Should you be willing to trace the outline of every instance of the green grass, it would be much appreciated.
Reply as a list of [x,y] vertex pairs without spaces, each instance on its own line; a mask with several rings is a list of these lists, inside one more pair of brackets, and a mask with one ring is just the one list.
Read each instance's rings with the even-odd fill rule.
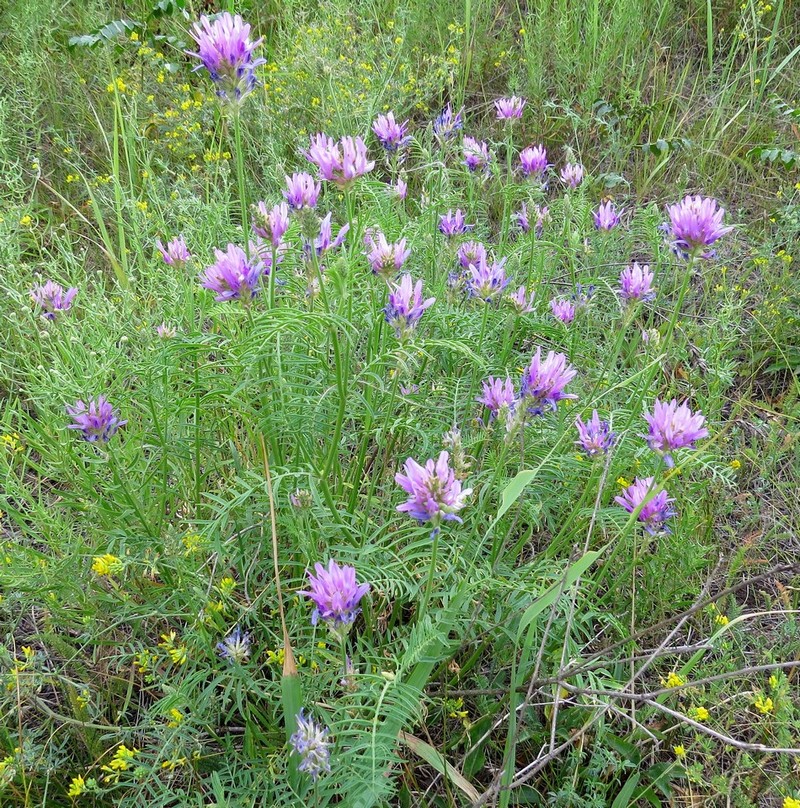
[[[798,24],[792,3],[614,2],[507,4],[366,2],[244,3],[239,10],[263,38],[262,84],[241,109],[241,144],[204,71],[192,73],[187,29],[204,9],[191,3],[67,4],[33,0],[0,11],[0,313],[4,322],[0,363],[0,800],[3,805],[241,806],[682,805],[778,805],[799,794],[798,744],[798,401],[800,177],[790,155],[797,147]],[[300,152],[316,131],[366,137],[376,168],[344,193],[325,182],[318,212],[352,228],[342,248],[325,256],[321,295],[306,295],[318,270],[302,258],[308,219],[294,214],[277,280],[249,305],[215,302],[197,276],[229,242],[243,245],[242,203],[279,202],[285,174],[311,169]],[[567,389],[577,395],[510,438],[473,401],[488,375],[517,378],[537,348],[563,352],[579,374]],[[456,249],[437,231],[438,216],[457,207],[518,285],[537,292],[533,313],[477,303],[449,287]],[[412,252],[406,267],[435,300],[410,340],[400,344],[385,321],[386,287],[361,254],[367,227],[406,240]],[[396,509],[405,497],[393,478],[408,456],[423,462],[445,449],[470,495],[464,510],[437,535]],[[717,244],[717,256],[686,266],[663,243],[664,207],[687,192],[719,197],[736,229]],[[310,622],[306,571],[330,558],[352,565],[371,589],[345,642]],[[710,435],[668,469],[641,438],[654,398],[687,400],[707,417]],[[613,501],[627,481],[652,475],[676,499],[672,531],[654,538]],[[466,172],[457,141],[441,150],[429,123],[447,102],[465,106],[465,133],[488,141],[497,158],[486,180]],[[332,772],[312,783],[287,745],[299,706],[330,728]],[[104,393],[128,422],[107,445],[81,442],[64,406]],[[509,137],[514,151],[542,141],[556,169],[546,190],[505,173]],[[619,435],[613,451],[592,461],[577,450],[574,420],[597,408]],[[623,311],[616,292],[620,270],[634,259],[652,266],[658,294],[653,302]],[[369,128],[376,114],[392,108],[414,138],[403,163],[384,158]],[[29,289],[49,279],[79,289],[72,310],[50,323],[30,302]],[[594,297],[567,328],[550,316],[549,300],[573,294],[577,283],[596,285]],[[541,237],[514,235],[507,218],[524,201],[551,209]],[[237,625],[252,635],[252,654],[242,665],[220,659],[216,645]],[[528,99],[524,119],[508,132],[494,120],[493,99],[512,92]],[[182,269],[164,265],[154,243],[182,233],[194,257]],[[594,230],[591,213],[606,195],[626,210],[622,225],[607,234]],[[70,47],[69,40],[120,19],[136,22],[108,41]],[[583,162],[588,179],[571,192],[556,174],[567,159]],[[407,201],[392,198],[385,184],[399,172],[409,184]],[[136,752],[126,768],[108,770],[122,746]],[[297,488],[307,492],[308,508],[291,506]],[[157,338],[160,323],[176,327],[174,339]]]

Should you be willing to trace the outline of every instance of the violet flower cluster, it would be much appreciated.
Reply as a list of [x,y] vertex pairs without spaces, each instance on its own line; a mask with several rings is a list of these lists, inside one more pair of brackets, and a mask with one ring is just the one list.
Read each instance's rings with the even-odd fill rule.
[[296,172],[286,178],[286,189],[283,193],[289,206],[294,210],[312,209],[316,207],[321,189],[321,184],[315,181],[311,175],[305,172]]
[[564,353],[549,351],[544,360],[541,356],[542,350],[539,346],[528,367],[523,371],[520,388],[520,399],[527,412],[535,416],[542,415],[546,408],[555,410],[559,400],[576,399],[577,395],[565,393],[565,387],[577,376],[577,370],[569,364]]
[[205,68],[216,86],[219,97],[232,105],[238,105],[258,85],[255,69],[266,62],[264,58],[254,59],[254,52],[264,39],[253,42],[250,38],[250,25],[244,23],[241,16],[223,12],[213,20],[204,15],[193,26],[190,34],[197,44],[199,50],[188,54],[200,58],[201,62],[194,70]]
[[593,214],[594,222],[596,229],[608,231],[612,229],[618,225],[620,221],[620,216],[613,201],[609,200],[600,204],[598,208]]
[[652,285],[654,278],[654,273],[650,270],[649,265],[640,265],[635,261],[632,265],[623,269],[620,275],[620,296],[625,302],[640,301],[648,301],[655,298],[655,291]]
[[411,138],[407,135],[408,121],[401,123],[396,122],[394,114],[391,110],[388,114],[378,116],[372,125],[372,130],[383,148],[389,152],[394,152],[405,147],[410,142]]
[[550,302],[551,311],[553,316],[561,322],[566,325],[570,324],[574,320],[576,312],[576,307],[571,301],[567,300],[554,298]]
[[472,172],[482,171],[488,174],[491,157],[490,151],[486,142],[480,141],[466,135],[463,140],[462,146],[464,158],[464,165]]
[[118,413],[104,396],[100,395],[95,399],[90,400],[88,404],[81,400],[76,401],[74,405],[65,407],[67,412],[74,420],[67,428],[81,431],[84,440],[91,443],[101,442],[107,443],[120,428],[126,424],[127,420],[120,420]]
[[477,397],[476,401],[486,407],[490,412],[490,420],[500,419],[508,421],[514,410],[516,403],[516,394],[514,384],[510,378],[501,379],[490,376],[483,382],[481,395]]
[[562,182],[570,188],[577,188],[583,180],[584,174],[584,170],[582,165],[578,164],[567,163],[561,170],[560,175]]
[[434,134],[441,143],[452,139],[463,126],[462,110],[454,114],[451,104],[448,104],[440,114],[433,122],[433,130]]
[[418,280],[415,285],[409,274],[404,274],[399,284],[391,285],[387,305],[384,310],[387,323],[393,328],[398,339],[405,340],[411,335],[424,312],[436,301],[434,297],[423,299],[422,294],[423,280]]
[[369,160],[366,145],[360,137],[345,136],[338,143],[323,133],[312,136],[310,148],[303,154],[309,161],[317,166],[321,178],[332,182],[342,189],[347,188],[354,181],[374,169],[375,163]]
[[73,300],[79,291],[73,286],[66,290],[57,283],[51,280],[44,284],[37,286],[30,290],[31,299],[41,310],[43,319],[55,320],[58,314],[70,310]]
[[400,512],[404,512],[421,522],[431,522],[435,531],[443,521],[463,522],[457,513],[463,508],[467,497],[472,493],[472,489],[462,489],[461,485],[449,463],[449,453],[443,450],[436,460],[428,459],[423,467],[413,459],[408,457],[404,465],[404,474],[398,472],[395,476],[395,481],[409,496],[409,500],[396,508]]
[[302,708],[296,717],[297,729],[290,738],[290,742],[294,750],[302,759],[297,769],[310,775],[315,782],[321,773],[331,771],[329,741],[328,742],[329,729],[317,723],[310,717],[306,717]]
[[165,263],[179,269],[186,265],[192,256],[182,236],[178,236],[169,241],[165,246],[159,238],[155,243]]
[[521,118],[526,104],[526,99],[514,96],[510,96],[512,97],[497,99],[494,103],[498,120],[511,121]]
[[350,628],[361,610],[359,604],[370,588],[369,584],[358,584],[355,569],[347,565],[340,565],[331,558],[326,567],[319,563],[315,564],[315,575],[308,572],[309,589],[297,592],[311,599],[316,605],[311,617],[311,624],[316,626],[321,618],[337,636],[343,636]]
[[509,302],[513,309],[519,314],[531,313],[534,309],[535,291],[531,291],[528,296],[525,285],[519,287],[514,293],[510,293],[508,297]]
[[400,271],[412,251],[406,247],[406,239],[402,238],[397,242],[391,243],[387,241],[386,237],[383,233],[379,232],[375,234],[367,234],[364,241],[369,250],[366,255],[372,269],[373,273],[386,277],[390,277]]
[[713,252],[706,249],[735,228],[731,226],[723,226],[722,222],[725,212],[714,198],[687,195],[684,199],[673,205],[667,207],[669,218],[669,236],[676,251],[685,256],[713,257]]
[[476,298],[486,303],[493,303],[498,301],[500,296],[510,281],[505,270],[506,258],[490,262],[484,255],[477,264],[472,264],[468,267],[467,282],[467,291],[470,297]]
[[694,449],[694,442],[710,435],[705,425],[705,418],[701,412],[693,413],[686,402],[678,405],[676,398],[668,403],[655,399],[653,412],[642,414],[650,427],[646,438],[651,449],[662,455],[666,465],[671,468],[674,464],[671,452],[683,448]]
[[547,161],[547,156],[546,149],[541,145],[527,147],[520,152],[519,158],[523,174],[527,177],[535,176],[538,179],[542,179],[550,165]]
[[465,233],[473,227],[472,225],[467,225],[465,219],[464,214],[459,208],[454,211],[448,210],[447,214],[441,216],[438,227],[440,232],[449,238],[458,235]]
[[289,228],[289,207],[285,201],[269,209],[263,200],[253,206],[252,229],[259,237],[270,242],[272,246],[277,248],[281,245],[283,236]]
[[669,532],[666,522],[677,513],[670,505],[676,500],[669,497],[666,491],[662,490],[657,493],[653,494],[654,480],[653,476],[641,479],[635,479],[633,483],[625,488],[621,495],[615,497],[615,502],[631,514],[640,508],[637,518],[644,526],[647,532],[653,536],[663,532]]
[[225,251],[214,249],[216,261],[207,267],[200,276],[201,286],[215,293],[215,300],[219,302],[238,300],[247,303],[257,294],[260,281],[266,269],[263,259],[253,245],[249,259],[243,248],[230,243]]
[[218,654],[224,659],[236,664],[243,664],[250,657],[251,649],[250,634],[247,632],[242,632],[238,624],[216,647]]
[[609,422],[600,419],[597,410],[593,410],[591,419],[585,423],[579,416],[576,420],[576,427],[578,431],[579,440],[576,442],[587,455],[594,456],[608,452],[615,440],[615,435],[611,430]]

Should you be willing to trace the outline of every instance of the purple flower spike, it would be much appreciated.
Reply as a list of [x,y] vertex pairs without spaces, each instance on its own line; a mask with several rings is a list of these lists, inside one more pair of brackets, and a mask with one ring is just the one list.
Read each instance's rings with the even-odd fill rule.
[[608,452],[613,445],[616,435],[610,431],[610,425],[608,421],[601,421],[595,409],[589,422],[585,424],[579,416],[576,420],[576,427],[578,431],[579,439],[576,443],[580,446],[587,455],[593,456]]
[[155,243],[165,263],[174,266],[178,269],[182,268],[192,257],[182,236],[178,236],[171,240],[165,246],[159,238]]
[[511,97],[498,99],[494,102],[498,120],[504,120],[508,121],[521,118],[523,113],[524,108],[527,102],[523,99],[512,95]]
[[578,164],[567,163],[562,169],[560,173],[561,179],[563,183],[573,189],[578,187],[583,180],[584,174],[584,169],[582,165]]
[[462,143],[464,159],[464,164],[470,171],[475,172],[480,170],[488,173],[491,156],[488,146],[485,142],[477,140],[469,136],[465,136]]
[[506,258],[494,261],[490,264],[485,255],[477,265],[471,264],[468,269],[467,284],[468,295],[479,299],[486,303],[496,302],[505,288],[511,280],[507,277],[505,270]]
[[175,337],[177,333],[177,330],[175,326],[171,326],[163,322],[155,328],[158,337],[163,340],[171,339]]
[[309,774],[314,782],[322,772],[331,772],[329,743],[328,739],[329,729],[315,723],[313,719],[305,717],[302,708],[296,717],[297,731],[290,737],[290,742],[294,750],[302,759],[297,769]]
[[411,138],[407,135],[408,121],[401,123],[397,123],[395,119],[394,112],[390,112],[384,115],[379,115],[372,125],[372,129],[384,149],[389,152],[393,152],[403,148],[409,143]]
[[78,292],[77,288],[71,287],[65,291],[59,284],[53,281],[48,281],[43,285],[37,286],[30,290],[30,295],[33,301],[42,310],[42,317],[49,320],[55,320],[59,313],[68,311],[71,307],[74,298]]
[[422,522],[431,521],[436,530],[442,520],[463,522],[457,514],[464,506],[466,498],[472,493],[472,489],[462,490],[460,481],[456,479],[454,471],[449,467],[449,452],[442,451],[437,460],[428,459],[424,467],[411,458],[407,459],[404,465],[405,474],[399,473],[395,474],[395,481],[409,496],[409,500],[396,508],[400,512],[406,512],[412,517]]
[[667,207],[670,222],[669,229],[676,250],[685,255],[693,254],[704,258],[713,257],[713,251],[704,251],[724,235],[733,230],[733,226],[723,226],[722,222],[725,212],[715,199],[688,195],[680,202]]
[[265,270],[263,261],[256,251],[252,249],[249,261],[244,250],[233,244],[229,244],[225,252],[218,249],[214,250],[216,262],[206,268],[200,277],[201,286],[215,293],[215,300],[219,302],[234,300],[249,302],[257,294],[259,282]]
[[512,306],[518,314],[523,314],[532,312],[534,308],[535,295],[535,291],[531,291],[528,297],[526,294],[526,287],[523,285],[518,288],[517,291],[509,295],[509,299]]
[[666,526],[666,521],[677,513],[670,505],[676,500],[669,498],[666,491],[661,491],[653,496],[650,491],[654,481],[653,476],[642,479],[637,479],[623,491],[622,495],[615,497],[615,502],[631,514],[642,505],[637,518],[642,523],[649,534],[656,535],[662,532],[670,532]]
[[100,441],[106,443],[127,421],[119,419],[118,414],[104,396],[101,395],[89,401],[88,405],[81,400],[76,401],[74,405],[65,407],[67,412],[73,419],[73,423],[66,428],[81,430],[83,439],[92,443]]
[[479,264],[487,259],[487,253],[486,248],[482,243],[475,241],[468,241],[460,245],[457,252],[458,259],[461,266],[466,269],[472,264]]
[[388,298],[388,303],[384,310],[387,323],[394,329],[398,339],[404,340],[411,335],[424,312],[435,302],[435,298],[428,298],[423,300],[422,293],[423,280],[418,280],[415,286],[409,274],[404,274],[399,284],[391,286]]
[[596,229],[609,231],[619,224],[620,218],[616,209],[614,202],[610,200],[600,204],[597,210],[593,213],[594,221]]
[[685,401],[679,406],[674,398],[669,404],[655,399],[653,413],[642,413],[649,426],[649,431],[646,438],[651,449],[662,455],[667,466],[671,468],[674,464],[671,454],[672,451],[682,448],[694,449],[694,442],[709,435],[708,429],[704,427],[705,419],[701,412],[693,413]]
[[620,297],[627,302],[636,301],[648,301],[654,299],[656,294],[652,286],[654,274],[647,265],[640,266],[636,261],[632,266],[627,267],[620,273]]
[[550,166],[547,161],[547,156],[545,148],[541,145],[537,145],[524,148],[519,156],[521,166],[523,173],[526,177],[532,176],[541,179]]
[[566,325],[570,324],[574,320],[576,312],[575,306],[570,300],[556,299],[551,299],[550,304],[552,315]]
[[489,376],[482,384],[482,395],[475,400],[490,410],[492,421],[506,413],[506,417],[513,412],[516,401],[514,384],[508,376],[505,380]]
[[375,237],[368,235],[365,241],[369,251],[366,256],[371,266],[373,273],[387,277],[391,276],[398,272],[411,254],[411,250],[406,248],[406,238],[401,238],[397,243],[389,243],[383,233],[378,232]]
[[511,217],[513,226],[514,224],[522,233],[527,234],[530,230],[530,222],[526,203],[522,201],[520,210],[513,213]]
[[363,596],[370,590],[369,584],[357,584],[356,571],[352,566],[340,565],[330,558],[327,567],[320,563],[315,564],[315,575],[309,572],[308,576],[310,589],[297,592],[301,595],[308,596],[316,606],[311,618],[312,625],[317,625],[320,618],[334,631],[342,630],[347,633],[361,610],[358,605]]
[[465,218],[463,213],[459,208],[455,212],[450,210],[444,215],[440,216],[439,227],[440,232],[449,237],[465,233],[474,226],[465,224]]
[[367,148],[363,140],[359,137],[343,137],[338,144],[324,134],[320,133],[311,138],[311,144],[309,150],[304,153],[307,159],[318,167],[320,178],[333,182],[340,188],[347,188],[353,181],[371,171],[376,163],[367,160]]
[[463,128],[463,122],[462,117],[463,109],[454,114],[452,107],[449,103],[446,108],[440,114],[433,123],[433,131],[435,136],[442,142],[450,140],[455,136],[456,132]]
[[242,664],[247,661],[250,655],[250,634],[247,632],[242,632],[238,625],[216,646],[219,655],[230,662],[238,664]]
[[250,36],[250,25],[244,23],[241,16],[223,12],[212,21],[206,16],[202,16],[199,23],[195,23],[190,33],[198,46],[198,52],[189,52],[189,55],[199,58],[202,62],[194,70],[205,67],[217,88],[218,97],[236,106],[258,85],[254,68],[266,63],[265,59],[253,59],[253,53],[263,40],[251,41]]
[[261,201],[253,207],[253,231],[261,238],[269,241],[274,247],[278,247],[281,243],[282,238],[289,226],[289,208],[286,202],[275,205],[272,209],[268,209],[265,202]]
[[321,188],[321,184],[315,181],[311,175],[305,172],[298,172],[286,177],[286,182],[287,188],[283,193],[290,207],[294,210],[298,210],[316,207]]
[[566,386],[578,373],[568,362],[564,354],[549,351],[545,359],[541,359],[541,347],[539,347],[530,364],[523,372],[520,389],[520,397],[530,415],[542,415],[546,406],[555,411],[558,401],[578,398],[573,394],[568,394],[563,391]]

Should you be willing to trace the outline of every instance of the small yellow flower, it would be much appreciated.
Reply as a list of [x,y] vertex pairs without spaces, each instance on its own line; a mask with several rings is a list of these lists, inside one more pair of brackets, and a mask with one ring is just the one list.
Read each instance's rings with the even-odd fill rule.
[[733,459],[729,464],[732,469],[736,470],[740,469],[742,464],[741,463],[738,459]]
[[770,713],[774,710],[774,705],[773,700],[769,697],[765,697],[761,694],[754,700],[754,706],[762,715],[766,715]]
[[32,225],[33,220],[31,216],[26,214],[20,218],[19,223],[24,227],[28,227]]
[[100,576],[113,576],[122,570],[122,563],[119,558],[111,554],[106,554],[94,557],[91,570]]
[[788,796],[784,800],[782,808],[800,808],[800,799],[795,798]]
[[631,484],[627,479],[622,476],[621,476],[617,478],[616,483],[620,486],[624,488],[628,488]]
[[719,614],[715,616],[715,624],[722,626],[726,626],[730,622],[728,617],[724,615]]
[[84,793],[85,789],[85,781],[81,774],[71,779],[71,781],[68,792],[68,796],[73,797],[77,797]]
[[129,749],[122,743],[117,750],[109,765],[111,769],[118,771],[123,771],[128,770],[129,767],[139,750],[135,749]]
[[682,744],[678,744],[680,745],[673,746],[673,751],[676,756],[681,759],[686,757],[686,752],[685,748]]
[[774,674],[772,674],[769,679],[769,684],[772,689],[776,689],[778,685],[778,677]]
[[690,712],[690,717],[694,718],[697,722],[704,722],[709,718],[710,714],[708,710],[704,707],[700,706],[700,707],[693,708]]
[[23,451],[23,446],[20,441],[20,437],[18,433],[14,432],[0,436],[0,444],[13,453],[17,453]]
[[230,595],[236,585],[235,581],[232,577],[226,576],[221,580],[218,588],[221,595],[226,596]]
[[168,714],[170,719],[167,725],[170,728],[177,728],[183,721],[185,716],[176,708],[171,708]]
[[137,32],[133,31],[130,35],[130,40],[136,42],[134,41],[139,41],[139,36]]
[[685,680],[679,675],[672,670],[664,681],[664,685],[669,688],[679,687],[685,684]]
[[139,210],[143,212],[146,212],[148,208],[148,203],[145,201],[138,201],[137,200],[136,205]]

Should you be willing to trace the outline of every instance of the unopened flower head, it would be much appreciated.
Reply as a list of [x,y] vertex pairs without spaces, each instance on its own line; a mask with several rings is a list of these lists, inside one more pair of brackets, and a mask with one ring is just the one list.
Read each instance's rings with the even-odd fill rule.
[[298,210],[316,207],[321,189],[321,184],[315,181],[313,177],[306,172],[296,172],[286,178],[286,189],[283,193],[289,206],[294,210]]
[[527,177],[533,176],[537,178],[541,179],[550,166],[547,160],[547,156],[546,149],[541,145],[527,147],[520,152],[519,158],[523,174]]
[[599,207],[593,214],[594,221],[596,229],[601,230],[611,230],[619,224],[620,218],[613,201],[609,200],[597,206]]
[[261,44],[262,39],[253,42],[250,38],[250,25],[244,23],[240,15],[232,15],[227,11],[218,15],[213,21],[205,15],[193,25],[190,34],[197,44],[198,52],[189,54],[200,59],[201,63],[195,70],[205,67],[217,89],[217,93],[222,100],[237,106],[258,84],[254,69],[266,62],[263,58],[253,59],[254,51]]
[[525,285],[519,287],[514,293],[509,294],[508,299],[513,309],[519,314],[531,313],[534,309],[535,291],[531,291],[528,296]]
[[594,295],[596,288],[594,284],[583,285],[580,281],[575,287],[575,292],[571,295],[571,299],[577,308],[583,308],[587,306]]
[[440,216],[440,220],[438,226],[441,233],[448,237],[452,237],[456,235],[462,234],[473,228],[472,225],[467,225],[465,219],[464,214],[459,208],[454,211],[450,210],[444,215]]
[[435,302],[435,298],[422,299],[422,280],[418,280],[415,285],[409,274],[404,274],[399,284],[391,284],[387,305],[384,310],[387,323],[394,329],[397,337],[402,340],[406,339],[414,330],[417,323],[427,309]]
[[308,597],[316,604],[311,619],[312,625],[317,625],[320,618],[335,630],[344,626],[347,631],[360,612],[359,602],[370,589],[369,584],[357,584],[356,571],[352,566],[340,565],[331,558],[326,568],[322,563],[315,563],[315,574],[308,572],[309,590],[303,590],[297,593]]
[[568,362],[564,354],[550,351],[542,361],[540,346],[522,375],[520,390],[520,398],[527,411],[532,415],[542,415],[546,407],[555,410],[558,401],[565,399],[576,399],[577,395],[564,393],[566,385],[576,377],[577,371]]
[[679,405],[675,399],[668,403],[655,399],[653,413],[644,413],[643,416],[649,425],[649,431],[646,437],[650,448],[662,455],[668,467],[673,467],[672,451],[683,448],[693,449],[695,441],[706,437],[710,434],[705,426],[705,418],[701,412],[693,413],[686,402]]
[[627,486],[621,495],[615,497],[615,502],[631,514],[642,505],[637,518],[644,526],[648,533],[655,535],[661,532],[669,532],[666,523],[676,513],[671,505],[675,500],[668,497],[667,492],[663,490],[653,495],[651,491],[654,481],[653,476],[641,479],[636,478],[631,485]]
[[216,261],[205,269],[200,278],[201,286],[215,293],[215,300],[219,302],[234,300],[249,302],[257,293],[259,284],[265,268],[262,258],[253,249],[249,259],[243,249],[233,244],[229,244],[225,252],[218,249],[214,250]]
[[473,241],[468,241],[463,243],[458,247],[457,254],[458,260],[461,266],[466,269],[472,264],[478,264],[487,259],[487,252],[486,248],[481,242]]
[[34,287],[30,292],[31,298],[40,309],[44,318],[50,320],[55,320],[57,315],[70,309],[73,301],[78,292],[77,288],[72,287],[66,290],[57,283],[51,280],[42,285]]
[[561,170],[560,175],[563,183],[573,189],[578,187],[584,179],[584,170],[583,166],[579,164],[567,163]]
[[725,212],[715,199],[688,195],[680,202],[667,207],[670,222],[669,226],[670,236],[677,250],[684,254],[698,255],[705,258],[713,256],[713,252],[706,249],[727,233],[734,229],[732,226],[723,226],[722,222]]
[[307,510],[313,505],[313,498],[311,492],[307,489],[296,488],[294,492],[290,493],[289,498],[290,503],[296,510]]
[[331,772],[330,753],[328,737],[329,729],[315,722],[311,717],[305,717],[302,708],[296,717],[297,729],[289,740],[294,750],[301,758],[298,769],[309,774],[314,781],[324,772]]
[[568,300],[555,298],[550,301],[551,312],[553,316],[564,324],[569,324],[575,319],[576,309],[572,302]]
[[519,210],[513,213],[511,217],[513,225],[517,227],[522,233],[527,234],[530,230],[531,227],[526,203],[522,202]]
[[505,120],[507,121],[521,118],[526,104],[526,100],[512,95],[511,97],[498,99],[494,102],[498,120]]
[[269,209],[263,200],[253,206],[253,217],[252,224],[253,230],[259,237],[268,241],[275,247],[281,244],[282,238],[289,226],[289,208],[286,202],[278,204]]
[[401,178],[399,177],[394,183],[389,185],[389,188],[392,194],[402,201],[406,199],[408,188],[407,183]]
[[66,407],[66,411],[72,417],[73,422],[67,428],[80,430],[84,439],[89,442],[108,442],[120,427],[124,426],[128,421],[118,419],[118,413],[104,396],[100,395],[95,399],[90,400],[88,404],[81,400],[76,401],[74,405]]
[[497,302],[503,291],[510,281],[505,270],[506,258],[490,262],[485,257],[477,264],[471,264],[468,269],[467,280],[467,289],[470,296],[481,300],[486,303]]
[[464,507],[466,499],[473,489],[462,489],[461,483],[456,477],[454,470],[450,468],[448,452],[442,451],[437,460],[428,459],[423,467],[412,458],[408,458],[404,465],[405,474],[399,473],[395,474],[395,481],[409,496],[409,500],[397,507],[398,511],[405,512],[421,522],[432,522],[436,530],[442,520],[462,522],[457,513]]
[[155,243],[165,263],[174,266],[179,269],[185,265],[192,257],[182,236],[178,236],[169,241],[165,246],[159,238]]
[[383,233],[378,232],[374,236],[370,235],[367,244],[369,251],[366,255],[372,269],[373,273],[388,277],[393,275],[400,270],[405,262],[411,254],[411,250],[406,248],[406,238],[401,238],[398,242],[389,243]]
[[507,416],[514,411],[516,396],[514,385],[510,378],[500,379],[491,376],[482,383],[482,394],[476,398],[477,402],[489,409],[491,421],[505,414]]
[[456,113],[453,112],[452,106],[449,103],[433,123],[433,131],[435,135],[441,142],[449,140],[453,138],[457,132],[463,128],[462,110]]
[[477,140],[469,136],[465,136],[462,144],[464,159],[464,164],[471,172],[481,171],[488,172],[491,156],[488,146],[485,142]]
[[318,167],[320,178],[333,182],[341,188],[345,188],[358,178],[366,174],[374,168],[375,162],[368,160],[367,147],[361,137],[354,138],[350,136],[344,137],[337,143],[323,133],[319,133],[311,138],[311,144],[309,150],[304,153],[307,159]]
[[171,326],[163,322],[156,327],[156,332],[159,338],[165,340],[174,338],[177,334],[177,330],[175,326]]
[[626,302],[652,300],[656,295],[652,285],[654,278],[654,273],[650,270],[649,265],[640,265],[636,261],[632,265],[623,269],[620,275],[620,297]]
[[384,149],[390,152],[393,152],[403,148],[410,142],[410,136],[407,135],[408,121],[399,124],[395,119],[394,113],[391,111],[386,114],[380,114],[372,124],[372,129]]
[[577,443],[587,455],[593,456],[608,452],[613,445],[616,435],[611,431],[609,422],[600,419],[597,410],[593,410],[592,417],[586,424],[579,416],[576,420],[576,427],[578,431],[579,439]]
[[248,632],[242,632],[238,624],[216,647],[219,655],[223,658],[233,663],[242,664],[249,658],[251,650],[250,635]]

